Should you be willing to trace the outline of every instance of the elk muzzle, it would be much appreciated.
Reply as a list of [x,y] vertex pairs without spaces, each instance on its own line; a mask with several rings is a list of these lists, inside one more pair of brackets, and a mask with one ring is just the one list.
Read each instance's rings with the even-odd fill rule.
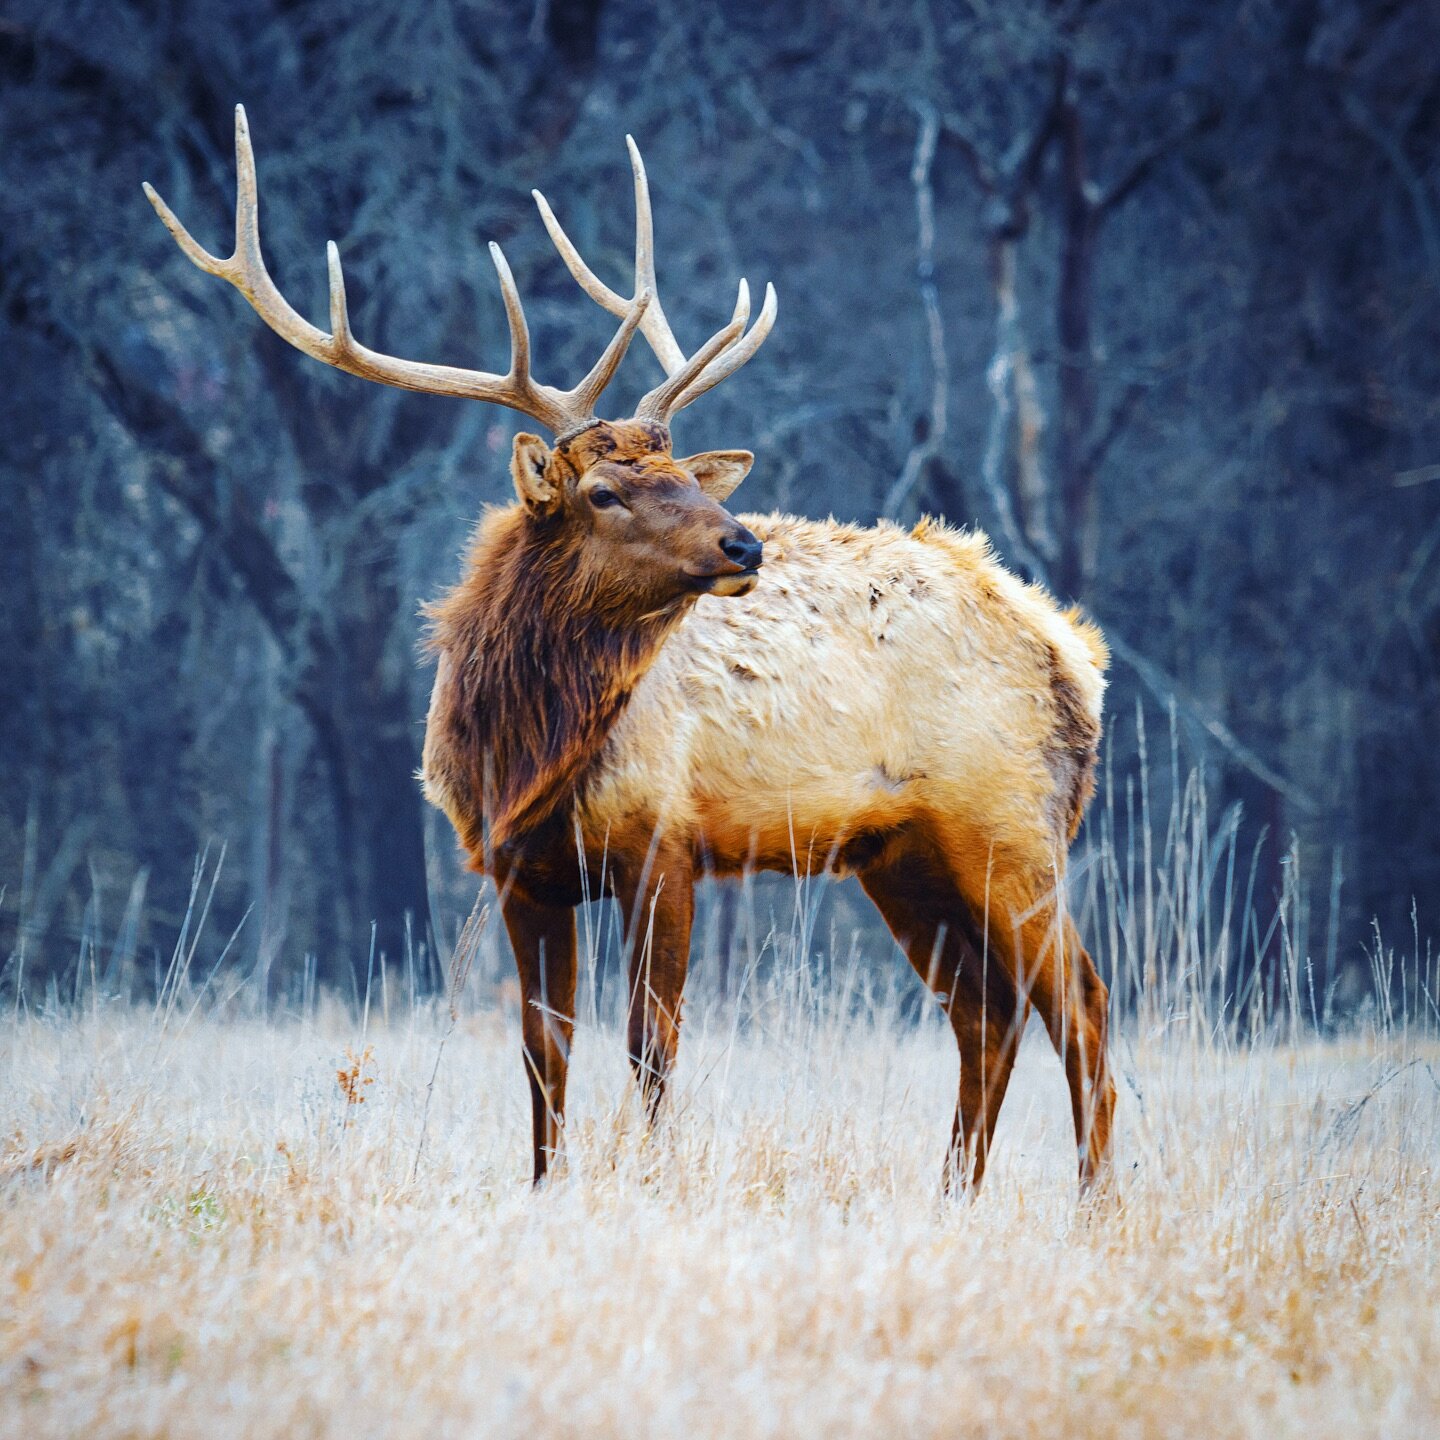
[[763,561],[763,543],[744,526],[735,521],[733,528],[720,540],[719,547],[723,559],[721,568],[711,575],[696,578],[703,581],[702,590],[706,593],[726,597],[738,597],[750,593],[758,582],[758,571]]

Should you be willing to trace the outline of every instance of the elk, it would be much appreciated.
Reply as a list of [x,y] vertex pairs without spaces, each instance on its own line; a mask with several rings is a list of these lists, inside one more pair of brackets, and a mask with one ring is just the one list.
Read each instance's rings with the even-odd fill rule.
[[[637,215],[633,295],[617,294],[591,271],[537,191],[542,221],[580,288],[621,322],[600,359],[570,391],[535,381],[524,312],[503,254],[490,246],[509,323],[511,358],[505,375],[404,360],[368,349],[351,335],[338,251],[329,245],[330,333],[310,325],[281,297],[260,257],[255,166],[243,110],[237,110],[236,250],[228,260],[204,252],[150,187],[145,192],[189,259],[238,288],[270,328],[307,355],[370,381],[511,406],[555,435],[517,434],[511,463],[517,500],[480,518],[459,583],[429,610],[436,674],[422,753],[424,793],[450,817],[473,870],[494,878],[519,971],[536,1183],[560,1152],[577,977],[576,905],[613,895],[625,916],[630,990],[628,1053],[653,1121],[676,1056],[697,876],[762,869],[856,874],[919,975],[942,1000],[960,1053],[959,1093],[945,1169],[946,1183],[980,1184],[1028,1007],[1037,1007],[1065,1067],[1084,1189],[1107,1175],[1114,1093],[1106,1055],[1107,992],[1061,901],[1066,856],[1094,787],[1107,651],[1098,630],[998,564],[984,536],[925,519],[909,532],[884,521],[870,529],[779,514],[733,516],[722,506],[754,462],[745,450],[673,456],[672,418],[751,359],[777,315],[773,286],[753,326],[743,279],[731,321],[688,356],[676,340],[657,295],[649,188],[639,151],[629,139]],[[600,419],[595,407],[638,329],[666,373],[628,419]]]

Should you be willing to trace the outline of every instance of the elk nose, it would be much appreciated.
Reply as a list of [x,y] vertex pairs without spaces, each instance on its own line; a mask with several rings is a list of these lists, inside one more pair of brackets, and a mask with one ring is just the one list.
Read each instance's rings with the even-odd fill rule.
[[737,532],[721,541],[721,550],[728,559],[745,571],[758,568],[762,561],[763,551],[762,543],[749,531],[740,526]]

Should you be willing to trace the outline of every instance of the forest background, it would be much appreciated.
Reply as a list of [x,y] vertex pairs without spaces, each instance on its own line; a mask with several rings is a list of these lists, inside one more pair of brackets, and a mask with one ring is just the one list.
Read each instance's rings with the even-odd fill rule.
[[[188,266],[140,194],[151,180],[206,246],[227,253],[233,203],[232,106],[245,103],[258,154],[267,260],[288,297],[324,325],[324,241],[341,245],[357,335],[394,354],[484,368],[504,365],[504,320],[484,244],[499,239],[516,272],[546,376],[577,376],[613,323],[577,291],[543,233],[529,191],[538,185],[603,277],[623,282],[633,230],[624,133],[642,145],[656,202],[661,286],[683,343],[720,323],[739,274],[778,285],[781,320],[759,359],[680,421],[682,449],[746,445],[759,455],[738,507],[911,523],[924,511],[985,529],[1007,561],[1095,614],[1115,648],[1106,762],[1118,825],[1194,775],[1215,826],[1235,826],[1260,908],[1300,895],[1332,989],[1361,970],[1373,932],[1423,949],[1440,875],[1440,331],[1440,20],[1428,0],[1178,0],[1174,3],[637,4],[630,0],[170,3],[10,0],[0,15],[0,556],[0,947],[10,984],[64,985],[79,971],[141,985],[168,962],[191,905],[197,859],[213,892],[205,949],[286,987],[301,975],[346,985],[372,949],[433,974],[474,896],[447,827],[414,784],[428,684],[419,607],[458,576],[458,553],[481,506],[508,498],[509,413],[359,384],[288,351],[227,287]],[[637,351],[614,394],[627,400],[654,380]],[[877,924],[838,891],[844,924]]]

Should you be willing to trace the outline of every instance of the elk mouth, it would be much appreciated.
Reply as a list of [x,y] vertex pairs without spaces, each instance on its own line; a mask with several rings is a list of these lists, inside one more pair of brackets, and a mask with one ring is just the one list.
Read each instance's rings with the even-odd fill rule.
[[753,590],[758,582],[759,566],[742,570],[708,574],[690,574],[686,577],[696,592],[729,598],[747,595]]

